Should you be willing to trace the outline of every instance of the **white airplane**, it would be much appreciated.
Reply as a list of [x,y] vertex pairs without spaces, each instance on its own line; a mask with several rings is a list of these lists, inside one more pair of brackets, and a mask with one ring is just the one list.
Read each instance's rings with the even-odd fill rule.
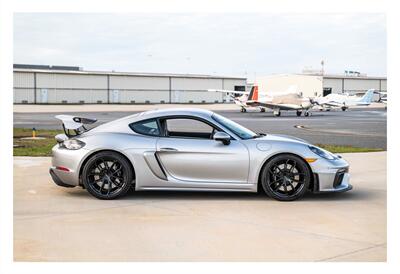
[[274,116],[281,116],[281,110],[296,110],[297,117],[301,115],[304,110],[304,116],[309,116],[309,110],[313,105],[312,101],[308,98],[304,97],[299,93],[295,91],[296,87],[291,85],[286,92],[282,93],[273,93],[273,95],[268,95],[261,92],[259,96],[258,86],[253,86],[250,92],[239,92],[227,90],[217,90],[213,89],[208,91],[214,91],[228,93],[232,94],[236,93],[243,94],[239,97],[235,97],[234,100],[237,105],[241,106],[241,111],[245,112],[247,107],[259,107],[264,109],[267,108],[272,109]]
[[323,97],[315,97],[312,101],[319,106],[321,110],[330,110],[330,108],[341,108],[344,112],[350,106],[367,106],[371,104],[375,90],[370,88],[364,95],[365,96],[359,97],[354,95],[352,96],[344,94],[329,94]]

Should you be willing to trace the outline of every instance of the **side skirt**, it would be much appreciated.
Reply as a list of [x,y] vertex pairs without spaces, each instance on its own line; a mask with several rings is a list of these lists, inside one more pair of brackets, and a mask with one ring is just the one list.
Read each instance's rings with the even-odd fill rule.
[[161,191],[159,190],[166,191],[194,191],[223,192],[257,192],[257,190],[253,188],[207,188],[201,187],[197,188],[189,187],[142,187],[135,190],[138,191],[152,191],[150,190],[157,191]]

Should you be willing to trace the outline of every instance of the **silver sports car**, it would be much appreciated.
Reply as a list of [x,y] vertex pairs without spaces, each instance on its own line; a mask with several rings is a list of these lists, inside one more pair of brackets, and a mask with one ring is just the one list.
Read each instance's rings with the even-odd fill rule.
[[93,119],[63,115],[55,116],[62,121],[65,134],[56,135],[58,144],[52,150],[53,155],[50,173],[55,183],[60,186],[67,187],[81,186],[98,199],[112,199],[123,196],[131,187],[137,191],[148,190],[232,191],[257,192],[260,188],[269,196],[277,200],[289,201],[301,198],[308,190],[314,193],[329,192],[343,192],[353,188],[349,183],[349,164],[340,157],[300,139],[284,136],[256,133],[220,115],[207,110],[195,109],[166,109],[145,112],[132,115],[89,129],[87,125],[95,123],[97,119]]

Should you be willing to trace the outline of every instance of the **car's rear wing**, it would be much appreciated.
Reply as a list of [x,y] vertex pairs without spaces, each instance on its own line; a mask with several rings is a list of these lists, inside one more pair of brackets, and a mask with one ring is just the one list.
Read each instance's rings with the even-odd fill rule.
[[85,126],[85,125],[90,124],[97,122],[97,119],[91,118],[78,117],[70,115],[58,115],[54,117],[62,121],[62,123],[63,129],[66,136],[71,137],[79,135],[88,130]]

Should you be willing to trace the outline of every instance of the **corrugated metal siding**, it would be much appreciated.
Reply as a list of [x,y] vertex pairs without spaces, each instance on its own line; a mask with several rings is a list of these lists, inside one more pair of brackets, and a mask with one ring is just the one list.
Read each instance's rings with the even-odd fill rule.
[[356,79],[345,79],[344,82],[344,90],[347,91],[365,91],[369,89],[374,89],[379,90],[379,80],[374,80]]
[[[189,102],[199,103],[208,102],[206,103],[223,102],[225,98],[223,93],[206,91],[209,89],[227,89],[234,90],[234,85],[246,85],[246,81],[238,79],[219,79],[183,77],[131,76],[109,75],[94,75],[58,73],[36,72],[36,103],[108,103],[130,103],[191,103]],[[34,103],[34,72],[14,72],[14,103]],[[107,79],[109,76],[109,86]]]
[[169,79],[166,77],[146,77],[124,76],[110,76],[110,89],[118,89],[123,90],[121,89],[148,90],[169,90]]
[[246,86],[246,81],[244,80],[238,80],[224,79],[223,82],[223,88],[227,90],[234,90],[234,87],[237,86]]
[[189,102],[198,103],[214,103],[215,101],[220,102],[222,102],[221,93],[216,92],[202,91],[198,91],[178,90],[174,90],[172,94],[172,103],[191,103]]
[[205,79],[185,78],[172,78],[171,81],[171,89],[174,90],[202,90],[206,91],[208,89],[222,89],[222,79]]
[[[85,89],[86,90],[74,89],[75,90],[67,89],[48,89],[48,103],[63,103],[63,101],[70,103],[95,103],[107,103],[107,90]],[[37,102],[42,102],[40,89],[38,89],[37,96]]]
[[13,75],[13,84],[15,88],[33,88],[34,86],[34,73],[28,73],[14,72]]
[[383,91],[387,91],[387,80],[381,80],[381,90]]
[[323,83],[323,87],[326,88],[332,88],[332,93],[342,93],[342,79],[330,79],[324,78]]
[[[122,103],[161,103],[163,100],[165,104],[169,102],[169,92],[167,91],[160,91],[138,90],[120,90],[119,93],[119,102]],[[112,96],[112,90],[111,92],[110,99]]]
[[18,104],[25,103],[34,103],[34,90],[32,89],[25,89],[21,88],[15,89],[14,87],[13,92],[13,99],[14,103]]
[[77,75],[42,73],[37,73],[37,87],[42,88],[79,89],[107,89],[107,77],[100,75]]

